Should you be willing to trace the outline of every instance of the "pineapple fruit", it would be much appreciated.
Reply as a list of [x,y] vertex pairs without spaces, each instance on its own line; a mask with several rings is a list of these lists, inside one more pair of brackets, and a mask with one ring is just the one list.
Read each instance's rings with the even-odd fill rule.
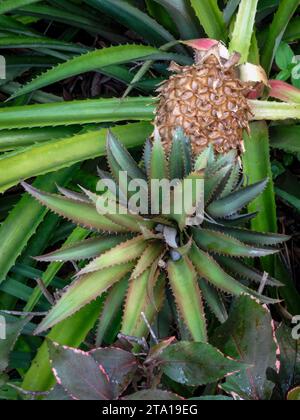
[[[174,131],[177,127],[182,127],[186,135],[190,138],[194,154],[198,154],[211,144],[218,153],[225,153],[233,149],[243,149],[243,130],[249,131],[249,122],[252,117],[251,109],[246,98],[253,88],[254,83],[241,81],[239,77],[239,64],[240,55],[236,53],[230,56],[225,47],[216,41],[211,43],[208,49],[198,49],[195,53],[195,63],[191,66],[180,66],[175,63],[171,64],[170,69],[174,74],[158,88],[159,96],[159,101],[156,114],[155,123],[165,148],[169,152],[172,142]],[[207,39],[204,46],[207,47]]]
[[[193,340],[198,341],[207,341],[206,317],[203,301],[207,301],[212,311],[221,322],[227,319],[226,304],[220,292],[236,296],[247,294],[267,304],[276,302],[246,286],[242,280],[259,283],[263,275],[241,259],[267,256],[278,252],[280,244],[290,238],[283,235],[254,232],[246,229],[245,225],[254,215],[240,212],[265,189],[268,179],[253,185],[241,188],[239,162],[235,149],[222,155],[215,154],[212,144],[194,159],[191,149],[191,144],[182,129],[175,129],[168,159],[160,139],[157,135],[154,142],[147,141],[142,161],[139,165],[110,131],[107,140],[107,156],[111,174],[100,171],[102,178],[117,179],[121,171],[127,172],[128,180],[140,178],[149,183],[156,179],[176,179],[179,186],[187,179],[196,180],[204,178],[205,217],[192,225],[189,222],[191,214],[184,212],[180,214],[135,214],[129,209],[125,212],[100,214],[99,209],[99,197],[106,198],[111,203],[121,201],[120,197],[129,192],[122,176],[117,192],[108,191],[102,197],[86,190],[81,194],[60,188],[61,195],[55,195],[40,191],[27,184],[23,184],[26,191],[54,212],[90,230],[92,236],[85,241],[38,258],[41,262],[60,261],[91,260],[81,271],[77,273],[74,282],[67,288],[35,332],[41,333],[67,318],[107,291],[108,308],[104,308],[105,320],[100,319],[99,331],[107,324],[109,313],[112,317],[119,308],[123,306],[123,318],[121,330],[124,334],[141,337],[148,332],[142,312],[151,324],[165,301],[166,285],[171,289],[176,307]],[[275,279],[268,278],[268,286],[280,286]],[[194,196],[192,202],[197,203],[198,197]],[[155,203],[159,209],[162,203]],[[111,307],[111,302],[118,306]]]

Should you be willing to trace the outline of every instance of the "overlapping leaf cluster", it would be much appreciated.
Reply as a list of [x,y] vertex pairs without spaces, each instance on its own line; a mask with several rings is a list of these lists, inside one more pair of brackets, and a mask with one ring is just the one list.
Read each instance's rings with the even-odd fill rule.
[[[203,279],[202,288],[217,316],[222,317],[222,300],[214,288],[235,296],[246,294],[256,297],[265,303],[274,303],[272,299],[260,295],[235,279],[242,278],[257,282],[262,280],[263,275],[238,259],[261,257],[274,254],[279,250],[278,245],[290,238],[283,235],[261,233],[248,230],[242,226],[254,215],[240,212],[263,191],[269,180],[241,188],[239,163],[235,152],[215,157],[212,147],[207,149],[193,162],[189,141],[179,128],[174,138],[171,154],[167,160],[160,138],[146,143],[143,160],[139,165],[116,138],[109,132],[107,142],[107,158],[111,173],[100,172],[101,178],[119,180],[117,195],[111,190],[100,196],[84,189],[82,194],[60,188],[62,196],[48,194],[24,183],[25,189],[43,204],[56,213],[96,233],[86,241],[38,258],[42,261],[93,260],[76,274],[76,279],[59,300],[38,328],[37,332],[42,332],[70,316],[128,275],[128,287],[125,300],[122,328],[123,333],[135,336],[143,336],[145,328],[142,312],[152,321],[155,314],[163,304],[166,278],[171,288],[179,312],[195,341],[207,341],[207,333],[201,286],[197,280]],[[164,214],[164,198],[162,194],[150,195],[157,200],[151,205],[160,210],[160,215],[134,214],[128,205],[125,212],[112,212],[110,208],[115,202],[124,209],[126,205],[121,197],[130,195],[129,181],[137,179],[147,180],[151,191],[153,180],[178,180],[172,191],[170,214]],[[189,223],[202,196],[196,188],[192,188],[192,207],[190,211],[185,208],[179,213],[175,212],[174,200],[183,199],[184,183],[188,178],[194,185],[204,178],[205,218]],[[270,278],[269,284],[278,286],[278,282]],[[151,200],[148,194],[144,200]]]

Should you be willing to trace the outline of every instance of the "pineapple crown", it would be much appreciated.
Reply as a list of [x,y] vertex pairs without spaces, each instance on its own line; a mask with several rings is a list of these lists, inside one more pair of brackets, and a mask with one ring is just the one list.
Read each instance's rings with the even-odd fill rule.
[[[147,140],[142,161],[138,164],[120,142],[109,131],[107,142],[107,156],[110,174],[99,171],[102,178],[119,179],[120,172],[126,174],[127,179],[122,178],[116,191],[109,190],[100,196],[84,189],[82,195],[65,189],[60,189],[62,196],[40,191],[25,183],[24,188],[33,196],[52,211],[90,230],[92,236],[85,241],[37,258],[40,261],[92,260],[76,274],[75,279],[39,326],[36,333],[40,333],[70,316],[105,292],[119,290],[119,303],[124,306],[121,331],[125,334],[136,336],[144,336],[148,330],[141,316],[142,311],[151,323],[164,302],[167,280],[172,291],[178,312],[188,329],[192,338],[197,341],[207,341],[206,319],[203,303],[203,297],[219,320],[226,319],[225,304],[218,290],[236,296],[247,294],[267,304],[277,302],[247,287],[240,280],[246,279],[251,282],[260,282],[264,275],[246,264],[242,259],[267,256],[279,252],[278,245],[290,238],[283,235],[254,232],[245,228],[245,224],[256,215],[241,211],[265,189],[268,180],[244,187],[241,182],[240,167],[235,151],[222,155],[215,155],[212,147],[205,149],[197,158],[193,159],[189,140],[180,129],[176,129],[170,154],[167,159],[161,140],[157,134],[153,143]],[[204,207],[204,218],[191,224],[190,219],[199,200],[196,189],[191,189],[192,207],[176,215],[171,205],[170,214],[149,215],[132,213],[130,208],[120,212],[104,212],[104,203],[120,203],[123,210],[126,206],[120,197],[133,193],[128,190],[128,182],[137,178],[144,180],[150,187],[153,180],[177,180],[171,195],[173,205],[176,191],[183,191],[182,186],[187,179],[194,183],[204,179],[203,193]],[[156,205],[161,211],[163,202],[163,195],[158,193]],[[281,286],[278,281],[269,277],[267,284],[271,286]]]

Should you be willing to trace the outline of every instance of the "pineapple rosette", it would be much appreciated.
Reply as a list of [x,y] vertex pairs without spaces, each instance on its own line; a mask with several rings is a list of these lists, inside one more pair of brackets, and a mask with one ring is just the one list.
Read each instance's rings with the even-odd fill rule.
[[[205,300],[215,316],[223,323],[227,318],[228,296],[248,295],[266,304],[277,303],[274,299],[260,294],[256,291],[264,275],[243,260],[271,255],[280,251],[280,244],[289,239],[289,236],[249,231],[244,225],[257,214],[249,214],[243,210],[267,187],[268,179],[246,187],[242,187],[240,166],[235,150],[223,154],[216,154],[211,145],[195,158],[192,153],[191,143],[181,129],[176,129],[168,156],[157,133],[154,142],[147,141],[142,162],[136,162],[120,142],[109,131],[107,142],[107,156],[110,173],[98,171],[103,181],[110,180],[119,181],[116,190],[111,189],[100,195],[83,189],[83,194],[60,188],[61,196],[40,191],[27,184],[23,184],[27,192],[52,211],[79,225],[89,229],[91,237],[79,243],[38,258],[39,262],[91,260],[77,273],[73,282],[64,292],[35,332],[40,333],[63,321],[100,296],[105,300],[98,328],[102,337],[110,322],[122,308],[123,312],[120,328],[123,334],[143,338],[149,331],[145,319],[152,324],[165,303],[170,304],[175,312],[174,323],[181,319],[192,340],[203,342],[208,341]],[[124,196],[132,198],[134,194],[130,188],[130,181],[142,180],[146,190],[142,194],[143,200],[151,202],[159,214],[132,211],[124,200]],[[171,191],[171,204],[169,213],[163,212],[165,196],[157,193],[155,203],[151,191],[155,180],[177,180]],[[187,180],[191,182],[190,197],[191,206],[180,213],[174,211],[174,206]],[[277,287],[282,284],[269,276],[265,285]],[[200,200],[204,208],[201,217],[194,217]],[[202,194],[198,195],[198,189],[192,186],[202,182],[203,188]],[[111,211],[117,203],[120,211]],[[250,283],[256,284],[253,290]]]

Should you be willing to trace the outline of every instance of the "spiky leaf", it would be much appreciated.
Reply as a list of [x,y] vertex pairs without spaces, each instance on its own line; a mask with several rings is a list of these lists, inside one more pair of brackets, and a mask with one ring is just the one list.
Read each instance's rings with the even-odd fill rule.
[[235,213],[243,208],[252,201],[260,194],[264,191],[269,181],[268,179],[267,179],[232,193],[225,197],[210,204],[207,211],[212,217],[221,218],[225,218]]
[[99,214],[96,209],[92,204],[76,201],[74,200],[40,191],[25,183],[22,184],[26,191],[34,197],[40,202],[54,212],[82,226],[99,231],[114,232],[123,232],[126,230],[121,226],[117,225],[104,216]]
[[185,257],[176,262],[169,261],[168,266],[168,275],[170,284],[180,313],[192,336],[195,341],[206,342],[207,340],[206,321],[202,298],[197,281],[197,277],[196,272],[190,261]]
[[101,271],[85,275],[74,282],[67,290],[38,327],[35,333],[38,334],[50,328],[75,313],[80,309],[94,300],[114,284],[126,275],[132,268],[133,264],[129,263],[105,269]]

